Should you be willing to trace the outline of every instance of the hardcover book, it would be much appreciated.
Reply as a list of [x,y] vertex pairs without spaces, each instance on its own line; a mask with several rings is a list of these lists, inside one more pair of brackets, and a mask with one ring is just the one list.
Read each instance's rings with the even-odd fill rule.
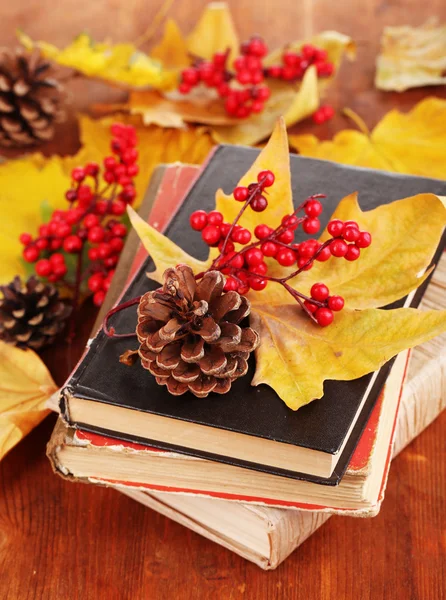
[[[222,397],[212,397],[212,401],[185,396],[173,397],[139,366],[130,370],[119,362],[119,356],[128,346],[128,342],[109,338],[100,331],[92,342],[84,359],[63,390],[60,410],[68,424],[143,444],[275,475],[331,485],[338,484],[346,468],[391,368],[391,361],[377,372],[349,382],[326,382],[323,398],[304,407],[296,413],[289,410],[270,387],[251,388],[249,374],[235,383],[230,393]],[[291,166],[296,204],[315,191],[327,192],[326,217],[332,213],[339,200],[349,191],[358,190],[364,207],[368,208],[422,191],[445,193],[445,184],[439,181],[368,171],[292,156]],[[188,233],[187,221],[190,213],[198,208],[211,209],[216,188],[231,189],[245,170],[255,159],[258,151],[254,149],[220,145],[215,151],[187,194],[180,209],[165,233],[193,256],[203,257],[204,248],[199,238]],[[123,300],[136,297],[158,285],[147,281],[146,272],[151,269],[151,261],[147,258],[126,290]],[[119,331],[135,330],[136,310],[121,311],[113,326]],[[418,293],[414,298],[404,299],[396,305],[415,305],[420,297]]]

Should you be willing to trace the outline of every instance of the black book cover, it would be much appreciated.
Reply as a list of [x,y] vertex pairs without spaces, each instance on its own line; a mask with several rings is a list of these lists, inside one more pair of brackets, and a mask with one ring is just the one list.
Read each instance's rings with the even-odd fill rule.
[[[216,394],[202,400],[190,394],[177,397],[170,396],[164,386],[158,386],[153,377],[138,364],[130,368],[119,363],[119,355],[129,347],[137,347],[137,340],[110,339],[101,331],[93,342],[87,354],[68,383],[67,388],[73,396],[238,432],[334,454],[339,451],[356,413],[359,402],[370,382],[372,373],[350,382],[325,381],[323,398],[307,405],[295,412],[289,409],[271,388],[265,385],[254,387],[250,385],[255,367],[253,357],[247,375],[234,383],[229,394],[221,396]],[[363,211],[402,198],[425,192],[446,195],[446,182],[430,179],[357,168],[291,155],[291,167],[293,196],[296,206],[312,193],[326,193],[321,221],[324,228],[340,199],[357,190]],[[221,188],[228,194],[255,160],[259,151],[255,149],[221,145],[217,148],[166,231],[166,235],[190,254],[202,259],[207,257],[207,248],[198,233],[191,230],[188,223],[190,213],[198,209],[211,210],[214,206],[216,189]],[[70,425],[124,440],[136,442],[293,478],[331,485],[335,485],[340,481],[390,370],[392,360],[381,369],[331,478],[322,478],[189,449],[91,426],[86,423],[71,423],[63,394],[61,402],[62,415]],[[146,272],[153,269],[153,263],[147,259],[123,297],[122,302],[159,286],[147,279]],[[113,318],[113,326],[120,332],[135,330],[136,307],[121,312]],[[423,295],[421,288],[410,305],[415,306]],[[404,298],[391,306],[404,305]],[[443,242],[437,251],[442,252]]]

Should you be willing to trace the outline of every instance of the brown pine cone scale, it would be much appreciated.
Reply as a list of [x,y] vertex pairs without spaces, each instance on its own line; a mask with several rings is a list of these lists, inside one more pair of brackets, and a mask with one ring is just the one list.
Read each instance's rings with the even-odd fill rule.
[[[251,312],[248,299],[234,291],[223,292],[225,277],[218,271],[208,271],[197,283],[191,268],[186,265],[179,265],[164,272],[164,284],[161,289],[148,292],[141,298],[138,309],[138,322],[136,332],[140,343],[139,352],[142,366],[154,375],[158,384],[165,385],[171,394],[180,395],[189,391],[199,397],[206,397],[211,392],[223,394],[230,390],[232,382],[247,373],[249,354],[259,345],[259,336],[252,328],[240,326],[241,321]],[[129,362],[126,355],[123,362]]]

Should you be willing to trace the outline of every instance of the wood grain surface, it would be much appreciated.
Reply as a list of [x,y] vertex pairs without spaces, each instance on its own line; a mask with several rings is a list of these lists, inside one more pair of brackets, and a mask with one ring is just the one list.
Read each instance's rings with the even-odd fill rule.
[[[263,572],[252,564],[112,490],[79,484],[69,484],[52,474],[44,449],[56,419],[49,417],[0,463],[0,600],[60,600],[73,599],[193,600],[210,599],[327,600],[440,600],[446,597],[446,533],[445,500],[446,490],[445,413],[393,462],[383,509],[375,519],[332,518],[274,572]],[[302,0],[234,0],[229,3],[242,38],[258,31],[272,46],[326,29],[335,29],[352,36],[358,43],[357,62],[344,65],[327,98],[337,108],[348,106],[360,114],[371,128],[393,106],[407,110],[426,95],[446,95],[440,88],[417,89],[400,94],[379,92],[373,88],[374,66],[380,34],[384,25],[421,24],[430,14],[446,20],[445,0]],[[137,0],[39,0],[18,0],[0,3],[0,31],[3,45],[14,45],[14,30],[19,26],[33,37],[64,45],[79,32],[87,29],[96,39],[133,40],[145,32],[162,2]],[[118,100],[123,94],[102,84],[76,80],[69,85],[72,93],[72,117],[43,152],[72,153],[78,148],[78,140],[74,112],[85,109],[93,102]],[[94,319],[94,309],[86,304],[82,330],[71,348],[64,346],[48,350],[44,357],[58,383],[62,384],[70,367],[80,354]],[[176,0],[170,11],[187,33],[207,2],[195,0]],[[317,128],[309,122],[299,125],[295,131],[315,133],[324,139],[350,124],[339,115],[333,121]]]

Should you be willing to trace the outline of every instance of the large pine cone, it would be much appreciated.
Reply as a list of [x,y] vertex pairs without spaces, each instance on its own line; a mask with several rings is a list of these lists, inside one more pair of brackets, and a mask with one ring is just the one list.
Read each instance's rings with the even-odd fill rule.
[[0,145],[6,147],[23,147],[47,141],[53,137],[56,123],[61,121],[66,116],[62,107],[65,97],[63,88],[57,80],[51,77],[51,64],[42,58],[37,50],[30,54],[20,49],[15,51],[4,48],[0,50]]
[[0,287],[3,296],[0,300],[0,340],[22,347],[27,347],[37,350],[53,342],[58,333],[64,328],[66,319],[71,314],[71,307],[60,300],[57,289],[51,284],[45,285],[32,275],[24,285],[18,276],[9,284]]
[[205,397],[211,392],[222,394],[228,392],[234,380],[246,374],[248,367],[247,360],[251,351],[258,347],[259,335],[249,327],[240,327],[239,323],[250,313],[250,302],[235,291],[223,292],[224,276],[218,271],[210,271],[197,283],[191,268],[184,264],[165,271],[163,288],[148,292],[142,297],[138,309],[137,335],[140,343],[139,353],[143,367],[149,370],[155,377],[158,384],[166,385],[172,395],[181,395],[188,391],[199,397]]

